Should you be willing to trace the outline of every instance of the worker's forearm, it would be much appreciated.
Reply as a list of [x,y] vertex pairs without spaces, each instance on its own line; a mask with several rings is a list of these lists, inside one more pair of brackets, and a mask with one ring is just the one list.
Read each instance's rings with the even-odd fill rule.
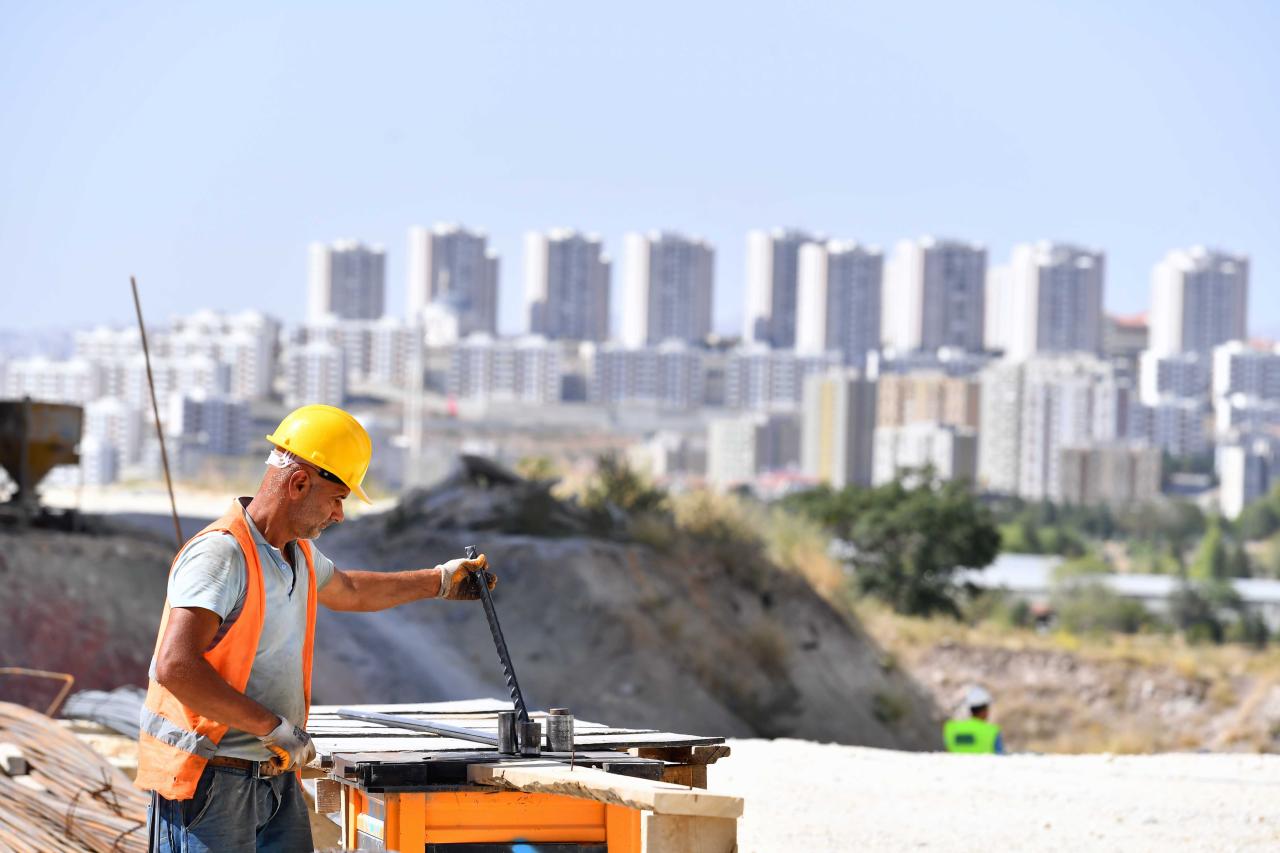
[[257,736],[263,736],[271,732],[279,723],[278,715],[231,687],[205,658],[198,657],[193,659],[169,662],[158,669],[157,674],[161,684],[166,688],[184,705],[201,715]]
[[348,609],[359,611],[378,611],[421,599],[436,597],[440,588],[440,573],[437,568],[392,572],[377,572],[354,570],[343,570],[352,585],[351,605]]

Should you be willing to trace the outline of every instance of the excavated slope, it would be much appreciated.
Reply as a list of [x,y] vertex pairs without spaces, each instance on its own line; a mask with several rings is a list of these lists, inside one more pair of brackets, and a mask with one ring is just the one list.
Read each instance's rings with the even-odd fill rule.
[[[341,566],[392,569],[419,567],[461,555],[469,543],[485,551],[500,577],[495,602],[527,701],[537,707],[565,706],[581,718],[632,726],[739,736],[792,737],[895,748],[937,748],[936,714],[926,694],[888,665],[879,649],[818,597],[806,583],[771,566],[761,555],[687,546],[664,550],[594,534],[590,515],[548,496],[545,485],[461,475],[436,489],[409,495],[394,512],[341,525],[317,544]],[[314,690],[321,702],[422,701],[507,693],[479,603],[423,601],[378,614],[321,614]]]

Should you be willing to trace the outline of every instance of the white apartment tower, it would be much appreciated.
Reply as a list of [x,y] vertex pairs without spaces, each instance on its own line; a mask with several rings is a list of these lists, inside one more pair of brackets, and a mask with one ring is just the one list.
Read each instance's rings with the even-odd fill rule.
[[1061,477],[1060,449],[1116,442],[1126,436],[1131,399],[1129,388],[1117,380],[1112,365],[1094,356],[1035,357],[1024,362],[1001,361],[983,371],[978,456],[978,478],[989,491],[1013,493],[1028,499],[1053,499],[1060,493]]
[[627,346],[635,347],[658,344],[671,339],[694,343],[700,342],[711,332],[714,273],[714,248],[704,240],[672,232],[652,232],[648,234],[630,233],[624,240],[624,272],[625,314],[623,319],[622,340]]
[[886,264],[883,303],[883,340],[896,350],[907,352],[952,347],[971,352],[981,351],[984,346],[986,272],[987,250],[979,244],[925,237],[918,240],[906,240],[898,242],[892,259]]
[[1008,357],[1019,360],[1038,354],[1062,354],[1076,352],[1096,354],[1101,350],[1105,262],[1104,253],[1071,245],[1043,241],[1014,247],[1009,266],[988,276],[988,296],[997,303],[988,307],[987,317],[1005,328],[988,331],[988,341],[998,341]]
[[488,247],[487,234],[453,224],[438,223],[431,228],[416,226],[408,230],[408,317],[411,323],[418,320],[426,306],[433,305],[441,306],[457,317],[459,337],[474,332],[497,333],[499,260],[496,252]]
[[1153,268],[1150,322],[1150,348],[1158,357],[1187,352],[1198,352],[1207,356],[1216,345],[1246,338],[1249,267],[1248,257],[1195,247],[1188,250],[1173,250]]
[[551,339],[603,341],[609,338],[610,260],[603,252],[601,239],[595,235],[585,235],[569,229],[554,229],[546,233],[530,232],[525,237],[525,278],[526,306],[530,332]]
[[753,230],[747,234],[747,307],[743,341],[764,343],[779,349],[793,348],[796,338],[797,305],[799,289],[799,254],[802,246],[820,239],[803,231],[792,229],[776,229],[772,231]]
[[385,250],[379,246],[367,246],[355,241],[339,241],[329,245],[314,242],[310,248],[309,297],[309,320],[319,320],[329,315],[347,319],[377,319],[383,315],[385,307]]
[[853,242],[833,240],[824,244],[808,243],[799,250],[799,283],[795,348],[800,354],[813,355],[839,351],[846,365],[864,368],[867,355],[879,349],[881,337],[881,297],[883,282],[883,257],[879,248],[862,246]]

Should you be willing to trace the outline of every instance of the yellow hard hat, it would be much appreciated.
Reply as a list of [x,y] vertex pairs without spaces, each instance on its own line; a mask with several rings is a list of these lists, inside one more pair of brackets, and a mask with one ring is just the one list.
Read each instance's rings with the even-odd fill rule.
[[274,445],[335,476],[365,503],[372,503],[361,487],[371,459],[371,440],[362,425],[348,412],[332,406],[315,404],[303,406],[286,415],[274,432],[265,438]]

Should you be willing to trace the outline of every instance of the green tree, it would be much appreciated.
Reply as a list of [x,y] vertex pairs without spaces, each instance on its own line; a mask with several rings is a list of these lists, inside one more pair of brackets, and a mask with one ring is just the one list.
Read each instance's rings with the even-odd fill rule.
[[1189,569],[1189,576],[1194,580],[1203,581],[1220,580],[1228,577],[1228,554],[1221,525],[1215,516],[1211,521],[1207,531],[1202,539]]
[[1266,496],[1246,506],[1237,520],[1237,527],[1243,539],[1247,541],[1256,541],[1265,540],[1280,530],[1280,487]]
[[909,476],[875,488],[818,489],[786,500],[788,506],[810,515],[853,546],[851,560],[860,589],[889,603],[897,612],[920,615],[940,612],[959,617],[954,571],[962,567],[983,568],[998,554],[1000,538],[990,512],[979,503],[966,485],[956,481],[940,482],[929,472],[912,472]]

